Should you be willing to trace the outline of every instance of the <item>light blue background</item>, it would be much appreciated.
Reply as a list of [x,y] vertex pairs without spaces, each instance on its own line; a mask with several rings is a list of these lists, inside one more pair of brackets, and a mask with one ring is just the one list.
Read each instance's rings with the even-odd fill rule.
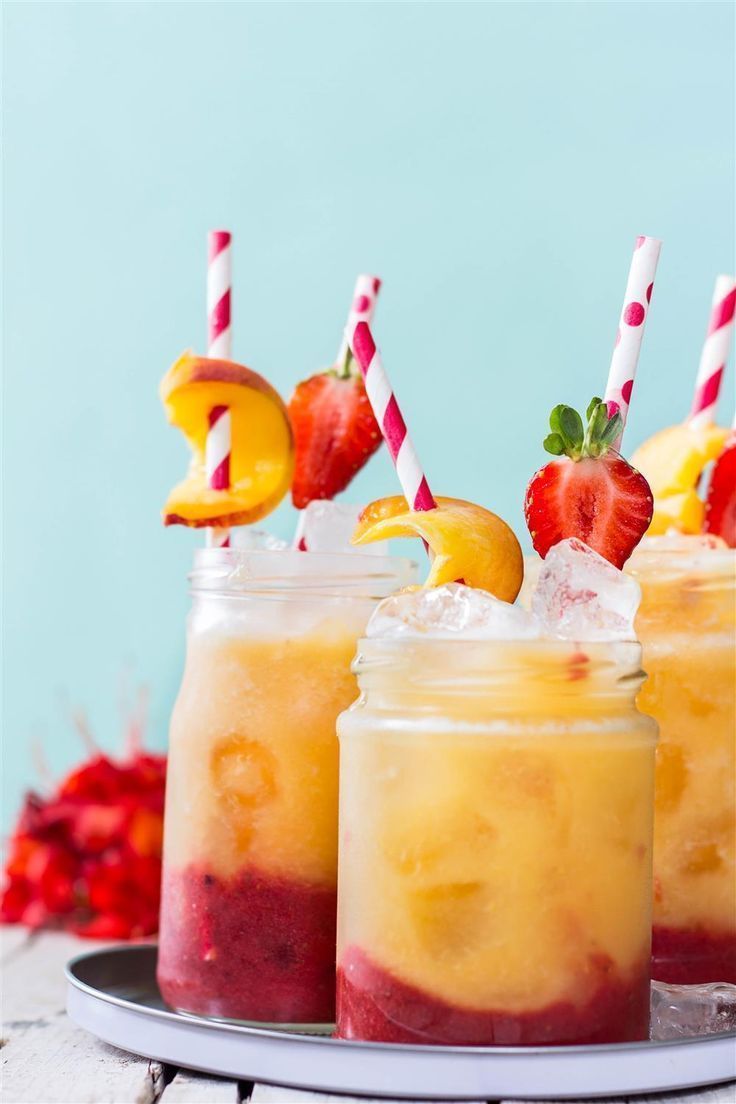
[[[604,383],[634,238],[642,232],[665,239],[627,436],[631,448],[654,429],[686,414],[715,274],[732,268],[734,228],[734,16],[731,4],[13,4],[5,7],[5,670],[6,822],[25,786],[38,780],[30,747],[38,739],[55,772],[75,761],[83,750],[68,721],[69,703],[83,707],[102,746],[119,745],[118,686],[124,669],[152,689],[151,742],[161,747],[181,667],[187,567],[196,538],[182,530],[164,531],[157,515],[169,487],[184,471],[187,452],[177,433],[165,425],[157,394],[158,379],[181,349],[204,346],[204,252],[207,227],[228,226],[235,232],[234,354],[267,376],[283,392],[335,356],[356,272],[375,271],[385,280],[376,325],[384,356],[434,489],[488,504],[522,531],[523,486],[541,461],[548,409],[563,400],[582,406]],[[356,480],[349,497],[357,502],[398,489],[383,451]],[[293,511],[284,505],[272,524],[283,535],[293,527]]]

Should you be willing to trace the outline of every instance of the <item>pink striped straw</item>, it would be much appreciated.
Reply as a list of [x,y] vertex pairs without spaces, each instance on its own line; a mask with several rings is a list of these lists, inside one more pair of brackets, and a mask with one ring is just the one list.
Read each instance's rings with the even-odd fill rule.
[[[608,405],[609,418],[619,413],[625,426],[638,362],[645,324],[651,299],[654,279],[662,243],[656,238],[639,236],[636,240],[622,309],[604,397]],[[623,431],[623,426],[614,447],[619,450]]]
[[400,484],[410,509],[417,511],[435,510],[436,505],[387,376],[368,324],[361,319],[346,334],[350,348],[363,376],[368,397],[395,467]]
[[339,366],[343,364],[349,349],[347,334],[352,333],[359,321],[364,321],[371,325],[381,284],[380,278],[367,274],[362,274],[357,277],[349,314],[341,343],[335,363]]
[[688,421],[692,427],[706,426],[714,422],[720,388],[732,341],[736,303],[736,279],[729,275],[719,275],[716,280],[707,332],[697,372],[694,395]]
[[[208,327],[208,357],[216,359],[230,359],[232,342],[231,315],[231,237],[230,231],[216,230],[208,233],[207,305]],[[209,426],[205,450],[205,464],[208,486],[214,490],[227,490],[230,485],[231,431],[230,409],[226,406],[218,405],[211,409],[208,416]],[[231,542],[228,528],[209,528],[207,532],[207,542],[210,547],[229,547]]]

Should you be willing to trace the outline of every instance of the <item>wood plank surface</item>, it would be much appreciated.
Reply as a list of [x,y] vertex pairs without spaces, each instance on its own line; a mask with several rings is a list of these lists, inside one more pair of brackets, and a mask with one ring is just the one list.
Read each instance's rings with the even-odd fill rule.
[[165,1087],[160,1099],[160,1104],[240,1104],[241,1100],[246,1099],[250,1096],[250,1085],[248,1091],[241,1096],[238,1083],[232,1080],[215,1078],[183,1069],[179,1069],[169,1084]]
[[[168,1067],[110,1047],[70,1022],[65,1013],[65,981],[62,968],[72,955],[93,949],[97,945],[63,934],[52,933],[31,937],[21,928],[4,928],[0,930],[0,961],[2,965],[2,1088],[0,1099],[5,1104],[242,1104],[250,1100],[254,1104],[370,1104],[369,1098],[329,1094],[269,1085],[243,1083]],[[706,1088],[630,1098],[579,1100],[575,1104],[736,1104],[736,1082]],[[544,1104],[517,1100],[490,1104]],[[401,1104],[384,1098],[380,1104]],[[464,1104],[489,1104],[480,1100]]]
[[71,1023],[65,1012],[65,981],[62,970],[69,957],[93,945],[64,934],[51,933],[30,938],[20,929],[4,929],[2,939],[3,1011],[2,1096],[3,1104],[155,1104],[163,1089],[163,1071],[160,1065],[108,1046]]

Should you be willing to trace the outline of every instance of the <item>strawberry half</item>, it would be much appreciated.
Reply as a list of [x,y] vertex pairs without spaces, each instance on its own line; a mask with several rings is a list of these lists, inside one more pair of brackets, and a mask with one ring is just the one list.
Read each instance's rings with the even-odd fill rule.
[[711,476],[706,504],[704,527],[706,532],[720,536],[731,548],[736,547],[736,434],[728,440],[726,447],[714,465]]
[[648,528],[653,515],[653,497],[647,480],[611,447],[622,429],[620,414],[609,419],[606,404],[595,397],[588,406],[586,429],[579,414],[570,407],[562,405],[555,407],[550,417],[551,434],[544,441],[544,449],[558,457],[536,473],[527,487],[524,507],[526,520],[535,550],[544,558],[551,547],[566,538],[576,537],[603,556],[618,568],[622,567]]
[[330,499],[343,490],[381,444],[382,436],[366,393],[364,383],[352,358],[348,356],[345,364],[313,376],[297,385],[288,405],[288,411],[295,439],[295,468],[292,486],[292,502],[298,508],[305,508],[313,499]]

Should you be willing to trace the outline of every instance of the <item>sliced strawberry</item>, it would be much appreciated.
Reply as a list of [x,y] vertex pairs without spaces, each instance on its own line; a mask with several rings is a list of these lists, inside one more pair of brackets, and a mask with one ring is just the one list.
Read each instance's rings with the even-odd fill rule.
[[380,445],[381,433],[366,393],[362,376],[335,369],[315,375],[298,384],[287,407],[295,438],[295,470],[292,485],[292,501],[297,508],[305,508],[313,499],[331,499],[346,487]]
[[726,447],[714,465],[711,476],[706,505],[704,528],[706,532],[719,536],[731,547],[736,547],[736,436],[730,439]]
[[569,407],[557,406],[549,419],[553,432],[545,439],[545,448],[558,457],[537,472],[528,485],[525,500],[525,516],[535,549],[544,558],[551,547],[566,538],[576,537],[621,569],[649,526],[653,511],[653,497],[646,479],[611,447],[621,429],[620,416],[609,419],[606,404],[595,398],[588,407],[588,425],[584,431],[581,417]]

